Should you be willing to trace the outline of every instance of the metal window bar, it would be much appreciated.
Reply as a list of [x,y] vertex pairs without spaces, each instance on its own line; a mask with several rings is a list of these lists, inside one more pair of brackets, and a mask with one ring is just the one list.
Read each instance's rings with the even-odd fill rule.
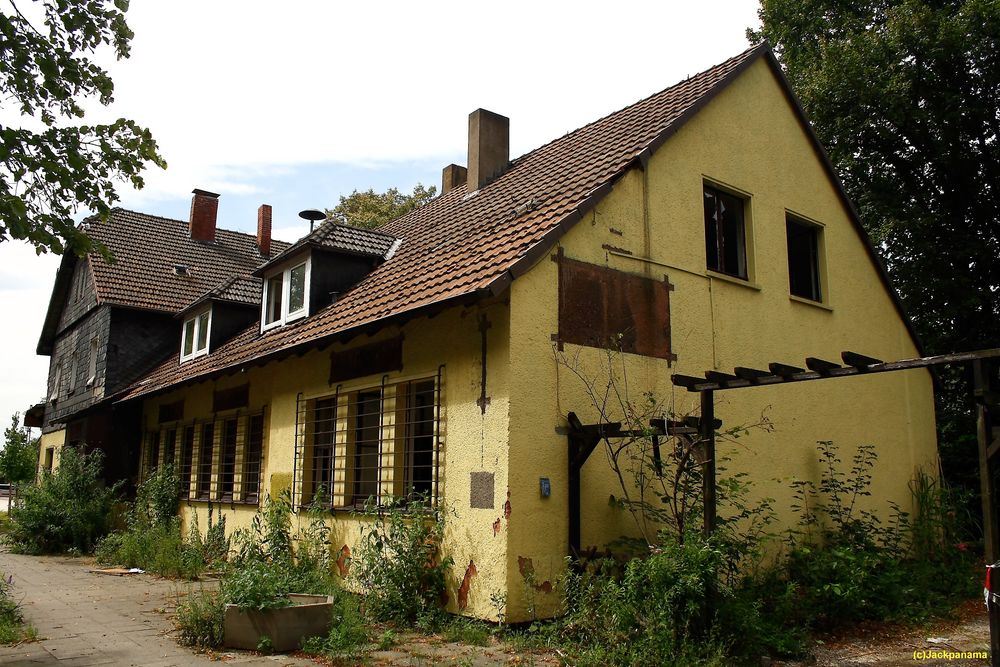
[[263,450],[264,424],[264,414],[248,415],[248,423],[244,458],[242,468],[242,499],[246,502],[258,503],[261,481]]
[[201,423],[200,433],[196,493],[196,498],[204,500],[211,499],[212,482],[215,442],[215,426],[214,422]]
[[221,419],[221,430],[218,481],[218,496],[220,500],[230,502],[234,499],[236,461],[241,421],[238,416]]
[[184,427],[182,437],[179,467],[179,494],[181,498],[189,498],[191,494],[192,468],[194,449],[195,427],[192,425]]
[[163,457],[161,465],[171,465],[176,471],[176,463],[175,459],[176,449],[176,436],[177,432],[175,428],[167,429],[163,441]]
[[153,431],[150,435],[147,460],[145,468],[147,473],[151,473],[159,466],[160,442],[161,435],[159,431]]
[[361,508],[369,501],[385,503],[391,499],[413,501],[420,498],[434,504],[439,494],[439,471],[441,435],[441,375],[436,376],[332,395],[327,397],[300,401],[297,412],[293,499],[297,507],[314,502],[328,508]]

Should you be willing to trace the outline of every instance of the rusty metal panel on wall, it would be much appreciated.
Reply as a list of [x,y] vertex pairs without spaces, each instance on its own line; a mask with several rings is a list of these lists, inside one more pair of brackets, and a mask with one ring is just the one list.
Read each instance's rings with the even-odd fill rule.
[[556,257],[559,264],[559,342],[595,347],[619,349],[624,352],[670,360],[677,359],[671,350],[669,297],[673,286],[665,279],[657,280],[567,258],[560,254]]

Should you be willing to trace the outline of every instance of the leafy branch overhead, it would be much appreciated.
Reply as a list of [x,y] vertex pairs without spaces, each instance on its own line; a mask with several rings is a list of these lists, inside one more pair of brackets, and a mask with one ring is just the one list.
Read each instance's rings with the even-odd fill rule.
[[82,255],[95,247],[83,229],[78,229],[71,217],[83,208],[105,220],[117,199],[116,182],[125,182],[139,190],[144,184],[141,173],[149,162],[165,169],[166,165],[150,132],[131,120],[121,118],[109,124],[75,124],[85,116],[82,102],[93,97],[107,107],[113,100],[113,83],[107,72],[91,59],[91,54],[103,47],[111,47],[118,59],[128,58],[132,32],[125,22],[128,0],[39,0],[26,15],[14,2],[0,12],[0,39],[4,43],[0,63],[0,108],[9,117],[19,114],[21,126],[0,125],[0,242],[16,239],[30,242],[38,253],[71,251]]
[[380,194],[371,189],[364,191],[355,190],[349,196],[341,195],[339,203],[333,208],[326,210],[327,218],[339,223],[370,229],[381,225],[424,205],[436,196],[437,190],[435,186],[427,188],[418,182],[411,194],[402,193],[396,188],[391,188]]

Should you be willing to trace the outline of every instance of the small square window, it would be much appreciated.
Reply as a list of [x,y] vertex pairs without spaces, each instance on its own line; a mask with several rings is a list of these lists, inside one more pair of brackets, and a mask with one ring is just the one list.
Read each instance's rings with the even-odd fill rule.
[[822,292],[819,255],[821,227],[787,216],[786,221],[786,228],[790,295],[822,303]]
[[725,192],[706,184],[704,188],[704,209],[707,269],[736,277],[744,280],[748,279],[747,264],[745,211],[746,200],[738,196]]

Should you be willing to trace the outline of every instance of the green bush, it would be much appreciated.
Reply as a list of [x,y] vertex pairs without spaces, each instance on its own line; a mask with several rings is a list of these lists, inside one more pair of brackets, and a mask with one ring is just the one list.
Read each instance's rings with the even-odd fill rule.
[[443,516],[420,501],[369,508],[364,514],[370,518],[370,523],[362,525],[361,543],[352,561],[352,574],[358,581],[365,599],[366,611],[376,620],[412,624],[421,616],[440,609],[447,573],[453,562],[451,557],[441,557],[440,546],[444,529]]
[[308,638],[303,641],[302,648],[304,652],[316,655],[321,655],[335,660],[356,659],[362,657],[371,642],[370,630],[360,610],[358,600],[351,594],[342,592],[334,596],[334,608],[331,621],[331,629],[325,637]]
[[91,552],[99,538],[107,533],[114,502],[119,490],[119,484],[108,488],[101,480],[101,466],[102,456],[100,452],[82,453],[71,447],[64,447],[61,454],[59,467],[52,473],[44,472],[38,485],[24,487],[21,497],[21,505],[13,518],[6,538],[14,550],[26,553]]
[[217,593],[202,589],[197,592],[190,592],[184,600],[178,600],[175,621],[179,634],[180,643],[201,648],[213,648],[221,645],[223,638],[224,604]]
[[126,529],[109,535],[98,542],[94,555],[100,564],[136,567],[167,577],[195,579],[203,572],[211,557],[218,557],[209,553],[198,532],[196,522],[192,525],[193,531],[187,543],[183,538],[179,518],[176,514],[178,501],[177,497],[178,479],[170,465],[160,468],[140,485],[135,502],[130,504],[126,513]]

